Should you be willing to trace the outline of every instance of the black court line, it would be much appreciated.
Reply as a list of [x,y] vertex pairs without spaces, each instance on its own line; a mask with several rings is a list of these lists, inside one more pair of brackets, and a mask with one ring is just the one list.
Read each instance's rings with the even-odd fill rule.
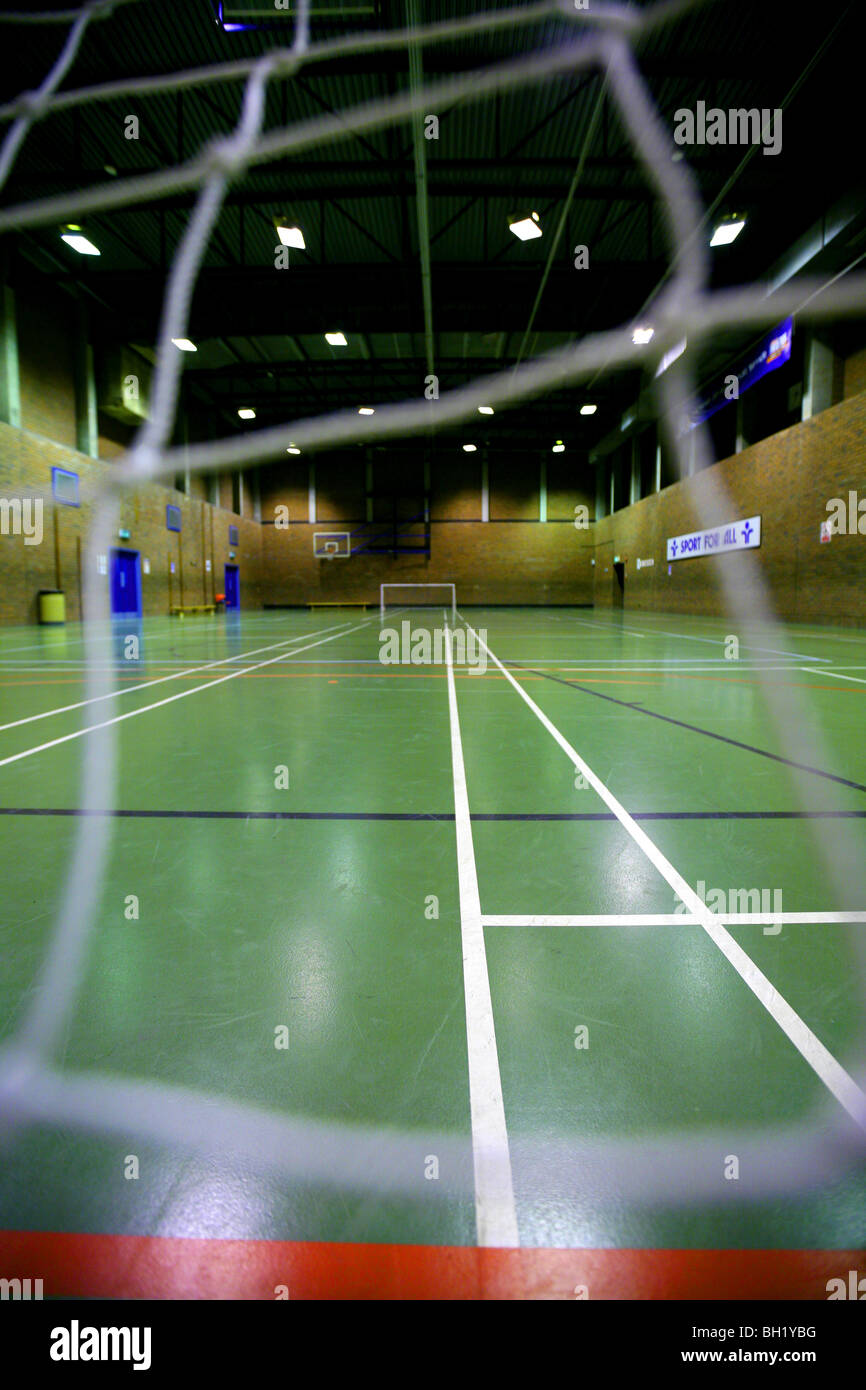
[[[302,811],[183,810],[171,809],[92,809],[80,808],[0,807],[0,815],[12,816],[140,818],[289,821],[295,820],[454,822],[454,812],[428,813]],[[829,818],[866,819],[866,810],[812,811],[777,811],[730,810],[726,811],[647,811],[630,813],[632,820],[639,821],[764,820],[807,820]],[[613,812],[584,812],[580,813],[472,813],[471,820],[479,822],[617,822],[619,818]]]
[[625,701],[540,669],[521,665],[514,661],[505,661],[504,665],[562,684],[571,689],[588,694],[621,707],[699,734],[737,748],[778,762],[789,767],[807,772],[833,782],[866,793],[866,785],[787,758],[675,718],[649,709],[638,703]]

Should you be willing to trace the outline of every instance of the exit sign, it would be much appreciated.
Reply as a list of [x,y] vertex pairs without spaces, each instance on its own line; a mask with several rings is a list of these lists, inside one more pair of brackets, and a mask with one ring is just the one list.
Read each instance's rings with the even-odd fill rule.
[[118,538],[122,540],[130,540],[130,531],[125,529],[119,529],[118,534]]

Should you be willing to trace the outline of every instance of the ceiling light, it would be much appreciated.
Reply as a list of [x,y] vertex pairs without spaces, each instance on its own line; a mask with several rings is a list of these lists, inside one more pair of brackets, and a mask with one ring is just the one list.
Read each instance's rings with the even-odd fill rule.
[[552,453],[559,453],[564,452],[565,448],[563,441],[559,440],[552,446]]
[[632,338],[633,344],[642,345],[649,343],[654,335],[654,329],[650,327],[638,327],[633,330]]
[[739,216],[725,219],[716,226],[709,244],[713,247],[727,245],[735,240],[745,225],[745,217]]
[[330,332],[325,333],[325,340],[332,346],[347,346],[347,340],[344,334],[340,331]]
[[294,455],[301,455],[301,450],[297,447],[293,445],[287,447],[287,453]]
[[198,350],[196,346],[189,338],[174,338],[170,341],[180,350],[186,352],[194,352]]
[[539,238],[543,235],[539,222],[539,215],[533,211],[529,216],[509,218],[509,229],[522,241]]
[[358,411],[359,415],[363,415],[368,416],[374,413],[374,408],[370,407],[361,407]]
[[80,226],[70,224],[66,226],[61,234],[61,239],[80,254],[97,256],[101,254],[98,248],[86,237],[82,234],[82,230]]
[[282,245],[302,250],[305,250],[305,242],[302,230],[294,224],[288,224],[284,218],[278,218],[276,222],[276,228],[279,239]]
[[580,414],[584,416],[590,416],[596,413],[598,407],[594,404],[585,404],[580,409]]
[[478,406],[478,413],[485,415],[490,416],[494,415],[494,409],[489,406]]
[[462,446],[464,452],[475,452],[477,447],[475,444],[467,443]]
[[250,420],[256,418],[256,413],[254,409],[247,407],[237,409],[237,413],[240,418],[246,420]]

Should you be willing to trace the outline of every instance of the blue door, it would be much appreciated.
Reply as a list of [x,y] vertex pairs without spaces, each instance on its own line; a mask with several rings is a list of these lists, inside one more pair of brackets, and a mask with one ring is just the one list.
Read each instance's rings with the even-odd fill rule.
[[112,549],[110,557],[110,573],[111,611],[113,615],[134,615],[140,617],[142,613],[141,594],[140,561],[139,552],[125,549]]
[[225,610],[240,609],[239,591],[239,569],[237,565],[225,564]]

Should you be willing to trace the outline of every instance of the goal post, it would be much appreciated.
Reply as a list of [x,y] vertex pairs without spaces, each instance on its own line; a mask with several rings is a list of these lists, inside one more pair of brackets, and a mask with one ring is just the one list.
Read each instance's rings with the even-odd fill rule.
[[441,583],[380,583],[380,618],[384,619],[386,606],[406,608],[429,607],[450,608],[452,621],[456,622],[456,590],[453,582]]

